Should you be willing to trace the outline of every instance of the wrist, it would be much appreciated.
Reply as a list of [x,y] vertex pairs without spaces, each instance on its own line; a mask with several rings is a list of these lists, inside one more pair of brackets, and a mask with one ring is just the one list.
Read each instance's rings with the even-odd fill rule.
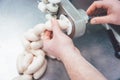
[[63,50],[62,53],[60,53],[59,57],[62,62],[64,62],[65,59],[70,59],[74,57],[74,55],[79,55],[80,57],[80,51],[75,47],[71,47],[73,48],[66,48],[66,50]]

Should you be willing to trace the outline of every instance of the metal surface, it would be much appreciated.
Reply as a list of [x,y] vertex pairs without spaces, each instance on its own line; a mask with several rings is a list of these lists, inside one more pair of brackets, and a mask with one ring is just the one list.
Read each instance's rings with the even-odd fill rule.
[[[35,0],[0,0],[0,55],[0,80],[10,80],[17,75],[16,64],[15,66],[16,62],[17,55],[21,53],[23,49],[21,43],[21,39],[24,32],[31,28],[35,25],[41,22],[44,22],[44,17],[42,13],[37,9],[37,1]],[[114,51],[104,28],[100,25],[87,25],[87,30],[84,36],[81,37],[73,40],[75,44],[80,50],[82,55],[92,64],[101,72],[106,76],[108,80],[119,80],[120,76],[119,77],[120,71],[120,60],[116,59],[114,56]],[[62,63],[57,61],[49,60],[49,63],[47,71],[44,76],[39,80],[69,80],[68,76],[67,76],[66,72]],[[92,0],[72,0],[73,4],[78,8],[88,9],[86,8],[91,4]]]

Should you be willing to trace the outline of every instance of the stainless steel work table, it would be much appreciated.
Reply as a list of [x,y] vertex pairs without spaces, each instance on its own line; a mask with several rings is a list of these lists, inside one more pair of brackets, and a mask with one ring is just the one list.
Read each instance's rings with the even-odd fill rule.
[[[37,0],[0,0],[0,80],[10,80],[14,77],[17,76],[16,63],[16,61],[17,55],[21,53],[23,49],[22,46],[21,39],[24,32],[33,27],[37,24],[45,21],[44,16],[37,8]],[[92,64],[101,72],[103,73],[108,80],[120,80],[120,60],[116,59],[114,56],[114,51],[111,43],[106,32],[105,28],[100,25],[87,25],[87,29],[85,35],[79,38],[73,40],[75,44],[80,50],[83,56]],[[69,80],[68,75],[67,77],[66,71],[62,63],[54,60],[50,60],[49,58],[48,67],[48,68],[44,76],[39,80]],[[72,3],[78,8],[88,9],[86,8],[94,1],[90,0],[72,0]]]

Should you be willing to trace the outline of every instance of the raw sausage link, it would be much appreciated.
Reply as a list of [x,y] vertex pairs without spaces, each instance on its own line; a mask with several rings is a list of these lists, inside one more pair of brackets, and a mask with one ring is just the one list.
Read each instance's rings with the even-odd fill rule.
[[[52,31],[52,25],[50,19],[56,17],[57,19],[57,16],[55,15],[58,11],[59,7],[58,3],[59,4],[61,0],[42,0],[42,2],[39,2],[38,7],[42,12],[46,12],[47,13],[46,17],[48,18],[48,22],[47,20],[46,23],[42,23],[37,25],[32,29],[28,30],[24,36],[23,44],[25,49],[24,53],[19,55],[17,61],[17,65],[18,73],[22,74],[22,75],[15,78],[12,80],[29,80],[38,79],[43,75],[46,70],[47,66],[47,61],[45,57],[45,55],[46,55],[53,59],[55,59],[57,58],[52,55],[47,55],[47,53],[45,53],[42,49],[43,45],[42,38],[43,40],[42,36],[46,30],[51,31]],[[66,19],[66,17],[62,15],[60,18],[60,19],[57,20],[60,26],[61,27],[59,28],[65,32],[67,32],[69,27],[71,27],[70,24],[69,20]]]

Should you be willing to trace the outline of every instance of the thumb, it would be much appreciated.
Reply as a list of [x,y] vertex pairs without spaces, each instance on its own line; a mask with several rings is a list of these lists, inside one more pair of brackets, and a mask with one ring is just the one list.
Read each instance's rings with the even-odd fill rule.
[[101,24],[110,23],[110,22],[112,19],[113,18],[109,15],[107,16],[97,17],[93,18],[90,22],[92,24]]
[[53,35],[57,35],[61,33],[62,32],[59,26],[59,24],[57,20],[56,19],[52,19],[52,21],[50,22],[52,22],[53,34]]

